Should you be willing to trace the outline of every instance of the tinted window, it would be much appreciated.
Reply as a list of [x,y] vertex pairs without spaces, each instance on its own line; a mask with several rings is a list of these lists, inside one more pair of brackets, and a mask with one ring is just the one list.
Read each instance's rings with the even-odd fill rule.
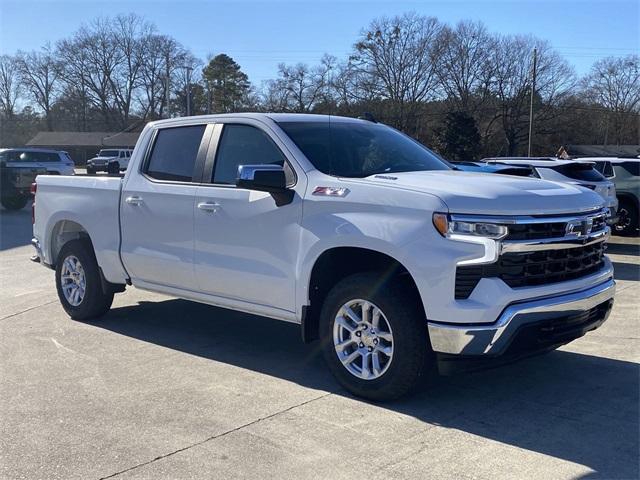
[[60,162],[60,159],[58,153],[54,152],[21,151],[8,151],[7,154],[7,161],[12,162]]
[[266,133],[253,126],[228,124],[224,126],[222,136],[217,151],[212,182],[220,184],[235,184],[239,165],[250,165],[269,164],[283,166],[285,159],[282,153]]
[[34,160],[32,161],[41,162],[61,162],[60,158],[58,154],[53,152],[30,152],[33,156]]
[[374,123],[338,122],[280,122],[280,126],[318,170],[331,175],[347,177],[364,177],[375,174],[411,171],[436,170],[447,170],[451,168],[427,148],[410,138],[391,128]]
[[118,150],[100,150],[99,154],[98,155],[102,157],[117,157],[118,155]]
[[591,164],[581,163],[575,163],[573,164],[566,164],[549,167],[567,177],[573,179],[594,182],[604,181],[604,176],[594,168]]
[[194,167],[203,134],[205,129],[204,125],[161,129],[157,132],[155,142],[145,172],[154,179],[176,181],[192,181]]
[[624,162],[620,165],[630,174],[634,176],[640,176],[640,161],[636,162]]

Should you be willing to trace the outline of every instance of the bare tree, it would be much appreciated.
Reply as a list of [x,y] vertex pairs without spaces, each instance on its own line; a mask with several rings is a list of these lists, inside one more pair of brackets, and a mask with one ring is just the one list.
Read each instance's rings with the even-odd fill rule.
[[16,59],[8,55],[0,55],[0,108],[5,116],[9,118],[14,116],[17,101],[21,93],[19,78]]
[[267,82],[265,88],[264,97],[267,109],[275,111],[286,111],[300,113],[307,113],[313,111],[318,104],[328,102],[331,94],[331,72],[334,67],[335,60],[333,56],[325,55],[318,66],[310,67],[302,62],[295,65],[278,64],[278,78]]
[[620,144],[625,136],[625,131],[631,129],[639,129],[635,132],[640,138],[640,127],[638,127],[638,113],[640,113],[640,55],[630,55],[623,58],[608,57],[594,63],[590,73],[583,80],[582,85],[585,95],[598,105],[609,111],[606,121],[604,143],[607,144],[609,140],[609,127],[611,127],[614,142]]
[[487,31],[486,27],[480,22],[463,21],[458,23],[455,28],[445,27],[442,31],[437,43],[438,56],[437,72],[440,84],[448,99],[454,104],[456,109],[473,115],[487,98],[494,69],[494,65],[491,52],[496,48],[497,39]]
[[496,66],[492,83],[492,92],[497,110],[493,119],[500,119],[504,135],[507,155],[516,155],[519,146],[528,134],[528,116],[532,82],[532,51],[536,47],[538,56],[535,98],[535,110],[534,125],[543,123],[558,112],[554,107],[567,95],[575,84],[575,73],[568,63],[553,50],[547,42],[528,36],[506,36],[501,38],[494,52],[493,62]]
[[435,18],[421,16],[410,12],[401,16],[374,20],[367,29],[362,32],[360,40],[354,46],[355,51],[351,58],[354,68],[358,68],[369,79],[366,83],[375,95],[390,101],[391,114],[397,118],[395,123],[399,128],[411,131],[410,123],[415,122],[415,116],[419,108],[419,103],[434,97],[437,84],[436,65],[438,52],[435,46],[443,26]]
[[129,119],[131,111],[134,92],[141,85],[141,81],[144,58],[145,41],[153,32],[153,27],[135,14],[116,16],[112,21],[110,27],[114,44],[117,52],[118,60],[112,75],[109,76],[109,82],[111,87],[116,108],[119,114],[121,127],[126,128],[129,124]]
[[59,91],[60,84],[59,80],[60,76],[60,64],[48,44],[40,51],[35,51],[27,53],[22,52],[18,52],[17,61],[16,65],[22,82],[29,92],[32,98],[43,111],[45,116],[48,130],[53,130],[53,122],[51,116],[51,109]]

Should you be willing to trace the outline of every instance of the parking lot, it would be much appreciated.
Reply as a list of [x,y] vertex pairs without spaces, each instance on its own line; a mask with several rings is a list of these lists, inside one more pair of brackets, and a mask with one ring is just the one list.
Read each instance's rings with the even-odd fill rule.
[[550,354],[494,370],[440,379],[418,394],[399,402],[377,405],[353,398],[337,387],[322,362],[316,345],[302,345],[298,326],[156,295],[132,288],[117,296],[110,314],[98,321],[86,324],[70,320],[57,302],[53,273],[29,261],[31,231],[30,210],[15,212],[1,211],[0,278],[0,477],[13,479],[188,478],[506,478],[639,478],[639,462],[640,256],[638,239],[613,239],[608,250],[616,268],[618,287],[613,313],[602,328]]

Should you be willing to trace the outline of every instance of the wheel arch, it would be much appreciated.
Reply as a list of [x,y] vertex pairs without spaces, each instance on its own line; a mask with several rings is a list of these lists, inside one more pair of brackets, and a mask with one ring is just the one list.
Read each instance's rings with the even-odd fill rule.
[[91,245],[92,250],[94,247],[87,229],[77,222],[69,219],[64,219],[62,220],[58,220],[52,228],[50,236],[50,249],[51,265],[55,267],[59,253],[65,244],[72,240],[81,239],[87,239]]
[[417,285],[408,269],[399,261],[389,254],[363,247],[349,246],[339,246],[326,249],[315,260],[308,279],[307,288],[306,304],[302,308],[301,328],[303,341],[308,343],[318,338],[320,314],[323,302],[331,288],[338,282],[352,274],[370,271],[381,271],[380,281],[381,285],[394,278],[405,283],[408,290],[415,296],[420,309],[424,313],[423,305]]

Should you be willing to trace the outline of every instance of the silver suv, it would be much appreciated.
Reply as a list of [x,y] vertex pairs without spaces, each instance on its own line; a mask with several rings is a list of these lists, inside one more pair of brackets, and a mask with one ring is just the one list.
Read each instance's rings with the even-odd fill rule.
[[40,171],[45,170],[48,175],[74,175],[74,163],[67,152],[49,149],[31,148],[8,148],[4,149],[0,149],[0,164],[7,168],[33,169]]
[[616,196],[616,187],[614,183],[603,176],[600,172],[596,170],[594,162],[578,160],[563,160],[551,157],[495,157],[482,159],[483,162],[495,164],[504,164],[518,166],[526,166],[532,169],[532,176],[537,176],[541,179],[578,185],[593,190],[603,198],[610,213],[607,223],[612,224],[617,223],[618,200]]

